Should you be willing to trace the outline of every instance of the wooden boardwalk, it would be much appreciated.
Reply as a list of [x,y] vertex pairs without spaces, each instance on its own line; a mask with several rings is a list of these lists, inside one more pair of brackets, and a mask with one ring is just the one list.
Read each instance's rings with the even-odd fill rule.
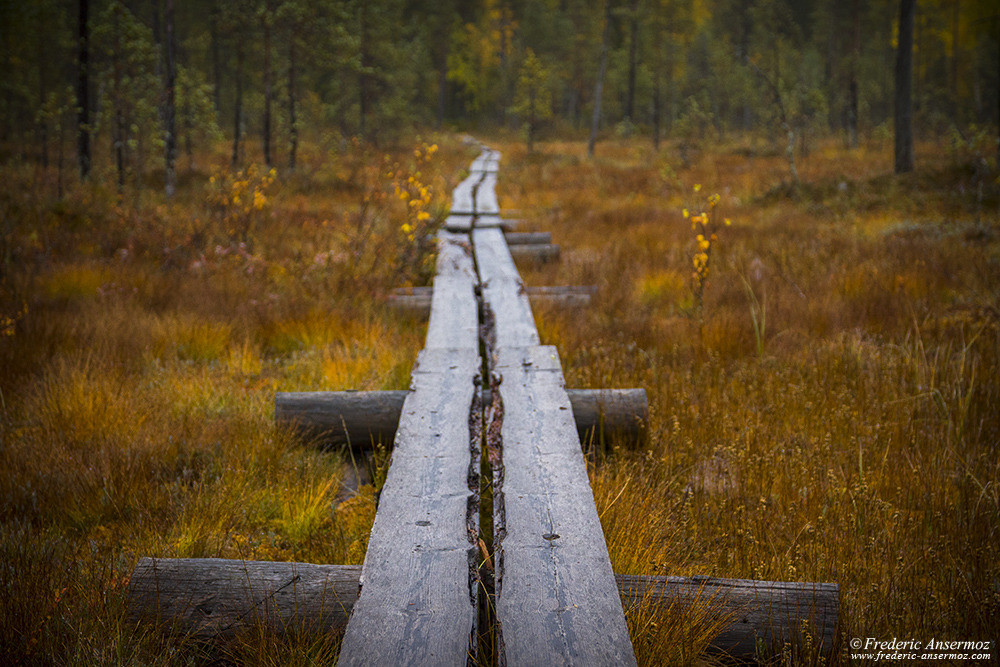
[[[426,345],[418,360],[396,435],[395,447],[361,575],[361,594],[348,623],[341,656],[341,664],[458,664],[475,658],[478,585],[479,441],[485,428],[492,474],[497,645],[501,664],[635,664],[621,603],[595,507],[570,403],[555,348],[541,346],[527,296],[501,229],[495,186],[500,154],[485,148],[456,192],[446,231],[442,232]],[[492,378],[493,402],[487,409],[474,400],[474,389],[484,375]],[[479,357],[480,334],[484,340],[486,358]],[[482,298],[482,318],[475,297],[477,286]]]
[[[131,577],[129,610],[135,618],[170,623],[180,631],[212,636],[261,618],[278,632],[293,629],[328,631],[346,625],[340,665],[469,665],[487,657],[476,655],[482,636],[489,633],[500,665],[635,665],[622,605],[690,606],[708,590],[733,618],[716,640],[716,648],[751,658],[762,641],[793,641],[804,622],[818,630],[824,654],[835,646],[839,589],[835,584],[785,584],[704,578],[614,577],[580,447],[578,430],[602,422],[597,395],[569,397],[556,348],[541,345],[527,293],[513,261],[495,191],[500,154],[484,147],[467,177],[455,190],[451,213],[440,235],[426,342],[412,372],[410,389],[400,397],[373,392],[345,397],[303,393],[276,398],[276,418],[310,421],[322,428],[336,418],[347,432],[396,436],[363,567],[186,559],[142,559]],[[482,560],[480,487],[491,483],[493,589],[479,578]],[[345,411],[355,405],[364,413],[350,425],[332,410]],[[481,479],[484,455],[491,477]],[[491,618],[492,627],[477,627],[480,620]]]

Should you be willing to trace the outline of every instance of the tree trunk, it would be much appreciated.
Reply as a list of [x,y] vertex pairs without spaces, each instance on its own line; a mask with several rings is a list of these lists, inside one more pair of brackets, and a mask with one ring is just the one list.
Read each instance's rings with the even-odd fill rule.
[[849,146],[856,149],[859,144],[858,130],[859,112],[858,71],[860,61],[861,37],[861,5],[860,0],[853,0],[853,36],[851,54],[847,120],[848,124]]
[[367,71],[370,64],[369,59],[367,37],[367,6],[362,2],[359,8],[359,32],[358,36],[360,53],[360,69],[358,73],[359,133],[364,138],[368,139],[369,84],[369,79]]
[[296,166],[298,143],[298,124],[296,110],[296,54],[294,28],[289,38],[289,55],[288,88],[289,126],[289,169],[294,171]]
[[636,83],[636,72],[638,64],[639,15],[639,0],[633,0],[631,8],[629,54],[625,108],[625,119],[630,124],[634,122],[634,107]]
[[895,174],[914,171],[914,157],[912,121],[913,40],[915,12],[915,0],[900,0],[899,33],[895,73]]
[[215,112],[218,120],[221,111],[221,86],[222,70],[220,48],[220,38],[218,26],[218,16],[220,12],[218,2],[214,2],[212,7],[209,19],[210,43],[211,62],[213,77],[213,97]]
[[235,169],[239,162],[239,153],[241,133],[242,100],[243,92],[243,66],[244,56],[242,42],[237,36],[237,60],[236,83],[236,94],[234,108],[234,130],[232,154],[232,165]]
[[660,147],[661,129],[661,77],[658,70],[654,75],[653,106],[653,138],[654,150],[658,151]]
[[77,80],[77,97],[78,115],[77,130],[79,171],[82,180],[86,180],[90,172],[91,164],[90,137],[90,121],[89,114],[90,110],[89,89],[89,0],[78,0],[78,47]]
[[164,113],[165,135],[165,192],[167,197],[172,197],[176,189],[176,156],[177,152],[175,88],[176,84],[176,51],[174,28],[174,0],[165,0],[165,10],[164,15],[166,39],[166,72]]
[[448,52],[450,41],[445,39],[445,45],[438,64],[438,93],[436,119],[436,126],[439,130],[443,125],[445,117],[447,97],[447,78],[448,68],[447,66]]
[[588,145],[588,156],[593,157],[595,149],[600,122],[604,80],[606,74],[612,14],[612,0],[606,0],[605,24],[603,30],[599,69],[595,85],[594,102],[591,129]]
[[270,2],[266,2],[262,19],[263,29],[264,69],[263,73],[264,95],[263,126],[262,132],[263,136],[263,151],[265,164],[268,168],[272,167],[271,141],[272,107],[272,83],[271,60],[271,33],[272,11]]

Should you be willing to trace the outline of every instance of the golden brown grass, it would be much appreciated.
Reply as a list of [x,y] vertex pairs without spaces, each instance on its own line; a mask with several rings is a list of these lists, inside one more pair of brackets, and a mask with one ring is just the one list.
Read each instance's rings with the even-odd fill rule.
[[[244,636],[214,647],[166,637],[129,625],[124,612],[128,576],[140,556],[231,558],[361,564],[375,510],[375,491],[370,485],[353,492],[342,483],[351,461],[340,452],[320,452],[273,425],[274,391],[404,388],[422,339],[422,325],[396,316],[379,305],[380,296],[400,280],[419,281],[425,269],[406,254],[415,242],[398,229],[406,219],[406,203],[395,199],[387,164],[405,177],[414,166],[412,145],[382,155],[368,149],[312,156],[298,173],[267,183],[259,172],[227,176],[219,169],[186,175],[186,184],[171,203],[148,191],[119,197],[103,190],[101,177],[55,201],[45,174],[12,165],[5,168],[0,213],[4,218],[0,308],[5,324],[0,341],[0,588],[0,661],[5,664],[122,663],[190,664],[217,661],[260,664],[326,664],[337,654],[337,638]],[[432,187],[423,209],[439,213],[457,160],[466,161],[465,150],[454,140],[431,162],[422,164],[422,182]],[[220,187],[247,196],[256,182],[260,193],[250,211],[220,196]]]
[[[650,442],[642,451],[621,451],[591,471],[595,495],[616,572],[838,582],[842,591],[842,636],[996,638],[1000,629],[1000,561],[996,539],[1000,524],[1000,382],[1000,225],[996,184],[987,184],[984,201],[978,199],[974,172],[961,157],[923,146],[916,175],[892,177],[888,151],[846,151],[831,142],[802,162],[803,185],[795,191],[782,184],[781,158],[749,157],[742,147],[717,147],[684,169],[668,149],[658,154],[632,143],[602,145],[594,162],[584,160],[582,144],[562,142],[527,157],[517,144],[502,145],[501,204],[520,210],[530,229],[549,229],[564,251],[561,263],[523,272],[529,284],[598,284],[593,306],[584,312],[545,311],[539,318],[544,341],[559,347],[570,387],[646,387],[650,401]],[[720,210],[734,225],[719,232],[701,324],[692,311],[690,272],[695,239],[680,211],[691,204],[695,184],[722,195]],[[751,315],[766,307],[766,326],[758,346]],[[685,661],[672,654],[642,652],[639,662]],[[801,662],[805,656],[788,654],[778,661]]]
[[[842,636],[993,639],[1000,619],[1000,470],[995,453],[1000,437],[1000,239],[995,184],[981,202],[968,158],[924,145],[916,175],[894,177],[886,147],[847,151],[829,142],[798,164],[804,184],[794,192],[783,184],[784,158],[746,145],[716,146],[683,165],[667,145],[658,154],[639,141],[601,144],[592,162],[580,142],[551,142],[527,157],[521,144],[496,140],[502,153],[499,202],[564,247],[561,263],[521,271],[529,284],[597,284],[600,290],[587,311],[535,310],[544,341],[558,346],[570,387],[646,387],[650,400],[650,442],[639,451],[618,449],[592,466],[592,483],[614,567],[624,573],[839,582],[842,588]],[[422,327],[380,308],[378,296],[390,287],[427,280],[427,264],[407,263],[404,202],[394,198],[385,165],[406,168],[413,147],[384,159],[366,148],[306,146],[299,173],[278,175],[242,249],[206,190],[210,169],[186,173],[173,203],[149,192],[119,200],[97,180],[55,202],[51,177],[22,167],[6,166],[0,200],[3,236],[0,335],[0,606],[1,658],[17,663],[326,663],[336,654],[336,639],[245,636],[220,647],[180,641],[129,626],[122,611],[128,575],[140,555],[190,556],[361,563],[375,506],[371,486],[338,505],[346,460],[295,441],[271,422],[275,390],[402,388],[422,342]],[[696,663],[718,620],[704,607],[657,616],[639,607],[628,616],[641,664]],[[721,195],[720,212],[734,222],[718,234],[701,319],[695,316],[690,279],[694,237],[680,210],[697,202],[694,184]],[[439,215],[470,154],[446,137],[435,167],[422,173],[437,194],[428,209]],[[754,332],[753,299],[766,314],[766,327]],[[799,652],[775,656],[775,662],[804,662]],[[198,164],[224,164],[222,153]]]

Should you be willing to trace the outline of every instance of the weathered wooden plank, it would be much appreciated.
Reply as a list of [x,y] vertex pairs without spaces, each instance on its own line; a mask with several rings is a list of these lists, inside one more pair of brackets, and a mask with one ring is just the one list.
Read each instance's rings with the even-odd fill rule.
[[509,221],[502,219],[499,215],[491,214],[478,214],[475,220],[475,227],[480,228],[495,227],[505,230],[509,228]]
[[474,198],[475,189],[481,178],[481,174],[477,173],[473,173],[467,177],[453,190],[451,210],[452,215],[471,215],[475,213]]
[[413,373],[411,390],[405,400],[389,468],[368,545],[362,574],[360,595],[347,625],[339,665],[427,664],[464,664],[469,655],[475,655],[478,596],[476,573],[478,517],[478,433],[470,429],[470,413],[480,366],[478,351],[473,348],[451,349],[435,347],[422,350]]
[[508,346],[521,347],[539,344],[539,339],[528,297],[500,229],[493,228],[473,230],[472,236],[483,299],[492,311],[497,347]]
[[[345,626],[355,603],[361,567],[209,559],[156,559],[142,558],[130,576],[128,613],[133,620],[160,623],[181,635],[204,637],[225,635],[258,627],[261,623],[276,633],[299,631],[331,632]],[[839,619],[839,588],[836,584],[792,583],[694,577],[671,577],[615,574],[616,585],[627,609],[641,618],[680,616],[705,609],[726,620],[709,646],[709,653],[724,653],[736,659],[754,659],[759,643],[794,641],[805,622],[826,657],[832,655]]]
[[602,531],[577,438],[557,352],[551,346],[507,347],[498,345],[492,373],[503,378],[499,387],[505,417],[500,428],[502,439],[502,494],[494,491],[495,523],[499,532],[496,612],[507,664],[532,664],[542,655],[548,664],[604,665],[636,664]]
[[[392,443],[408,390],[394,391],[284,392],[275,394],[275,419],[279,423],[295,427],[308,436],[321,439],[324,445],[338,446],[350,443],[354,448],[369,449],[372,442]],[[637,441],[642,438],[648,418],[648,402],[644,389],[567,389],[578,437],[586,444],[593,438]],[[482,393],[482,404],[489,404],[493,398],[488,390]]]
[[477,186],[475,194],[475,211],[477,215],[484,216],[499,216],[499,208],[497,196],[495,190],[497,175],[495,171],[487,171],[482,174],[482,179]]
[[[591,293],[584,290],[570,287],[565,288],[553,287],[538,287],[526,286],[525,289],[532,303],[543,303],[568,308],[580,308],[588,306],[591,301]],[[432,297],[432,287],[423,288],[417,287],[403,290],[395,291],[389,295],[387,303],[394,308],[413,317],[429,317],[431,311]]]
[[467,234],[472,228],[474,219],[470,212],[470,214],[457,215],[453,214],[446,217],[444,225],[444,229],[447,231]]
[[431,311],[425,347],[478,349],[479,340],[478,317],[478,304],[474,288],[478,282],[467,235],[443,231],[439,235],[439,248],[432,294]]
[[472,163],[470,167],[470,172],[496,172],[498,169],[498,164],[500,156],[500,152],[483,147],[483,150],[477,158]]
[[427,341],[412,372],[410,392],[405,397],[386,480],[382,488],[361,577],[361,592],[346,629],[338,665],[426,664],[462,664],[477,651],[478,591],[477,569],[479,429],[471,425],[481,369],[479,353],[478,315],[472,259],[464,236],[441,232]]
[[[559,297],[569,295],[576,295],[591,296],[598,292],[598,285],[554,285],[550,286],[524,286],[529,296],[550,296]],[[433,291],[433,285],[419,286],[393,288],[390,292],[390,296],[422,298],[430,299]],[[460,235],[459,239],[468,238],[464,235]],[[459,242],[464,244],[464,240]]]

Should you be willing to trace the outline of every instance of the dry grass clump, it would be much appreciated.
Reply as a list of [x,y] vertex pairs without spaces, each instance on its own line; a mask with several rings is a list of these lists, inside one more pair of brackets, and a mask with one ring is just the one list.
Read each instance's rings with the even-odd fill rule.
[[[995,637],[1000,629],[1000,571],[996,535],[1000,527],[1000,470],[994,454],[1000,435],[1000,237],[997,188],[988,185],[979,199],[974,173],[959,159],[923,146],[916,175],[895,178],[885,155],[824,145],[800,165],[804,183],[797,191],[781,184],[781,160],[719,146],[684,167],[668,148],[658,154],[630,143],[602,145],[593,163],[582,159],[582,144],[548,144],[528,161],[519,160],[519,147],[502,145],[501,202],[519,210],[531,229],[548,229],[563,249],[562,263],[522,270],[528,284],[597,284],[599,293],[586,311],[539,310],[542,338],[560,349],[570,387],[646,387],[650,401],[650,441],[642,451],[617,451],[592,469],[592,482],[614,567],[620,572],[840,583],[843,637]],[[720,196],[719,210],[734,223],[718,233],[700,319],[694,309],[691,259],[698,247],[682,209],[691,206],[695,185]],[[693,656],[641,648],[640,662],[691,662]],[[774,660],[799,663],[806,655],[788,652]]]
[[[4,220],[0,274],[0,521],[0,661],[5,664],[96,663],[198,664],[216,661],[278,665],[328,663],[336,656],[338,637],[265,637],[253,631],[224,644],[207,645],[150,632],[130,625],[125,612],[128,577],[139,556],[203,557],[361,564],[375,510],[375,488],[346,483],[350,459],[300,442],[273,424],[274,391],[338,389],[396,389],[405,387],[424,332],[380,306],[380,296],[402,281],[420,281],[426,272],[423,243],[400,229],[414,207],[393,196],[394,182],[416,167],[412,147],[377,156],[359,145],[350,151],[309,157],[296,175],[223,171],[189,174],[173,202],[143,190],[121,200],[103,190],[100,178],[56,200],[35,173],[5,166],[0,215]],[[426,226],[435,223],[447,184],[442,165],[466,157],[457,140],[420,162]],[[252,197],[249,212],[231,196]],[[386,165],[396,168],[391,178],[380,170]]]

